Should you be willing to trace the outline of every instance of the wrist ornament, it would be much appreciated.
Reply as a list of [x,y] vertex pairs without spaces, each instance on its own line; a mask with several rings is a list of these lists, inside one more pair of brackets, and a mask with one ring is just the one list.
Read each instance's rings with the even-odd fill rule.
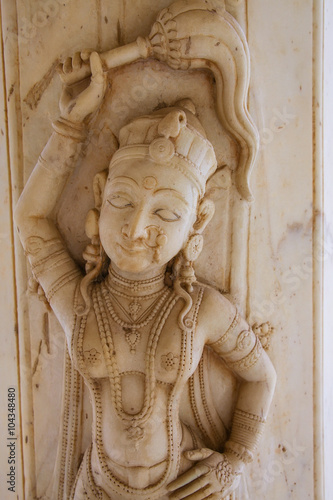
[[245,464],[251,463],[253,460],[253,453],[245,447],[244,446],[230,440],[225,443],[225,447],[224,449],[226,453],[230,454],[234,457],[239,461],[243,462]]
[[87,132],[85,123],[79,123],[73,122],[64,118],[60,117],[59,119],[51,124],[55,132],[63,136],[68,137],[78,142],[83,142],[86,137]]
[[265,419],[257,415],[249,413],[239,409],[236,409],[234,415],[231,433],[229,440],[225,444],[225,452],[229,453],[236,457],[239,460],[247,464],[253,461],[253,453],[257,447],[264,429]]

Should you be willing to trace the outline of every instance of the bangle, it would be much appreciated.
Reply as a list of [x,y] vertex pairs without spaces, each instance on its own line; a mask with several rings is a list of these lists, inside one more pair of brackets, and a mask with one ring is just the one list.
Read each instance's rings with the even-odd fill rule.
[[239,409],[235,409],[230,438],[230,442],[236,443],[248,450],[252,453],[256,448],[258,444],[264,429],[265,419],[257,415],[249,413]]
[[224,451],[230,453],[235,456],[239,460],[240,460],[246,464],[251,463],[253,460],[253,453],[250,451],[244,446],[232,441],[228,441],[225,443],[225,447]]
[[75,123],[60,117],[56,122],[52,123],[53,129],[59,134],[66,137],[69,137],[74,140],[82,143],[86,136],[86,126],[82,123]]

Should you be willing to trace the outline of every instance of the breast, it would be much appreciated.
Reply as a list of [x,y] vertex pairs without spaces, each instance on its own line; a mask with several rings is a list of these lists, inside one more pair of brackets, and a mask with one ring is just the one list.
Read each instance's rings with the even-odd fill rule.
[[155,374],[158,381],[169,384],[174,384],[176,381],[182,354],[181,350],[182,344],[182,331],[173,324],[173,325],[167,322],[160,337],[155,356]]

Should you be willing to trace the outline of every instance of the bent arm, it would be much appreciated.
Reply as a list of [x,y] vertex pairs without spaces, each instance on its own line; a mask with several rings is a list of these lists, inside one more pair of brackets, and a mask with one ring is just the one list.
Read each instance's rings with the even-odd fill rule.
[[36,165],[27,183],[16,207],[15,212],[15,221],[18,226],[20,237],[23,244],[25,244],[28,238],[38,233],[44,236],[49,234],[50,236],[58,235],[58,232],[50,218],[50,217],[61,194],[69,176],[75,165],[79,149],[79,142],[71,137],[66,137],[57,132],[54,132],[48,142],[40,156]]
[[176,500],[191,498],[198,500],[209,498],[216,499],[233,497],[233,493],[239,484],[240,477],[245,465],[253,460],[253,455],[262,433],[264,424],[272,398],[275,385],[275,371],[259,340],[245,321],[241,318],[236,309],[228,300],[215,290],[206,288],[201,309],[199,313],[198,323],[201,327],[201,333],[205,338],[206,343],[225,360],[241,381],[239,394],[233,417],[231,433],[221,452],[217,452],[206,448],[185,452],[186,459],[199,462],[168,485],[168,490],[173,492],[168,498]]
[[[75,165],[80,148],[82,133],[77,127],[69,137],[58,132],[54,132],[45,147],[27,183],[16,207],[14,216],[22,244],[31,265],[33,275],[42,287],[51,306],[66,332],[72,320],[74,290],[81,276],[81,272],[69,254],[61,236],[52,219],[52,214],[65,186],[69,176]],[[66,127],[69,133],[69,126],[62,122],[61,126]]]
[[215,315],[211,321],[209,338],[207,342],[220,356],[234,372],[240,381],[240,387],[232,424],[231,434],[224,450],[231,453],[244,463],[250,462],[261,436],[272,399],[276,382],[276,375],[275,370],[268,356],[262,347],[261,342],[244,319],[240,316],[236,308],[224,297],[212,290],[214,296],[209,297],[206,311],[209,315],[210,306],[215,308]]
[[[15,213],[15,219],[23,246],[29,259],[34,277],[41,285],[51,306],[67,335],[67,340],[70,341],[71,328],[74,310],[74,300],[75,290],[81,277],[81,272],[69,254],[59,232],[52,219],[52,214],[66,183],[68,178],[74,167],[80,150],[80,145],[85,136],[85,124],[101,104],[105,94],[106,86],[106,79],[99,56],[95,51],[88,56],[92,75],[88,86],[81,92],[75,96],[76,91],[65,87],[60,98],[60,105],[61,117],[53,126],[55,130],[43,151],[18,203]],[[60,71],[70,73],[75,77],[83,63],[80,53],[76,53],[72,59],[67,60]]]

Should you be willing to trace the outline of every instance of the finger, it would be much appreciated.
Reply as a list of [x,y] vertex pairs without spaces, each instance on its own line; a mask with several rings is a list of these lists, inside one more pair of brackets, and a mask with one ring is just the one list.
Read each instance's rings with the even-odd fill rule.
[[167,487],[168,491],[173,491],[184,486],[185,485],[191,482],[210,471],[210,469],[207,465],[203,464],[198,464],[198,465],[190,469],[175,480],[170,483]]
[[81,68],[82,66],[82,61],[80,52],[76,52],[73,58],[72,65],[74,70],[77,70]]
[[221,492],[217,492],[219,493],[214,493],[208,496],[207,499],[208,500],[221,500],[223,498],[226,498],[224,494],[223,493],[223,497],[221,496],[222,494]]
[[90,61],[89,60],[90,56],[93,51],[94,53],[94,49],[83,49],[85,50],[81,51],[81,57],[84,62]]
[[188,460],[197,461],[205,459],[211,456],[214,452],[213,450],[206,448],[200,448],[202,449],[190,450],[184,452],[184,455]]
[[169,497],[170,499],[174,500],[178,500],[186,498],[188,498],[188,496],[209,485],[209,478],[206,476],[201,476],[196,480],[192,482],[172,493]]
[[95,82],[100,83],[104,82],[104,77],[102,63],[100,58],[97,52],[92,52],[90,56],[90,64],[92,75],[92,81]]
[[[95,110],[101,103],[104,97],[106,86],[106,74],[102,73],[100,74],[98,69],[98,74],[93,76],[90,84],[78,97],[76,101],[76,105],[82,115],[86,116]],[[96,54],[97,58],[100,57]],[[73,115],[74,118],[75,111]]]
[[59,63],[56,68],[56,70],[60,75],[63,74],[63,63]]
[[[92,81],[88,88],[80,94],[76,101],[76,106],[80,111],[80,115],[87,116],[91,113],[96,110],[102,101],[104,96],[104,82],[98,83]],[[75,111],[73,108],[73,118],[75,118]]]
[[242,475],[237,475],[232,481],[222,486],[222,492],[223,494],[222,498],[228,498],[228,495],[231,495],[235,490],[238,486],[240,482],[241,476]]
[[[213,493],[213,489],[211,485],[210,484],[206,485],[206,486],[187,496],[186,497],[186,500],[205,500]],[[218,497],[221,498],[221,497],[222,496]],[[185,497],[181,497],[184,498],[185,498]]]
[[63,65],[63,72],[66,74],[70,73],[72,70],[72,59],[71,57],[67,57]]

